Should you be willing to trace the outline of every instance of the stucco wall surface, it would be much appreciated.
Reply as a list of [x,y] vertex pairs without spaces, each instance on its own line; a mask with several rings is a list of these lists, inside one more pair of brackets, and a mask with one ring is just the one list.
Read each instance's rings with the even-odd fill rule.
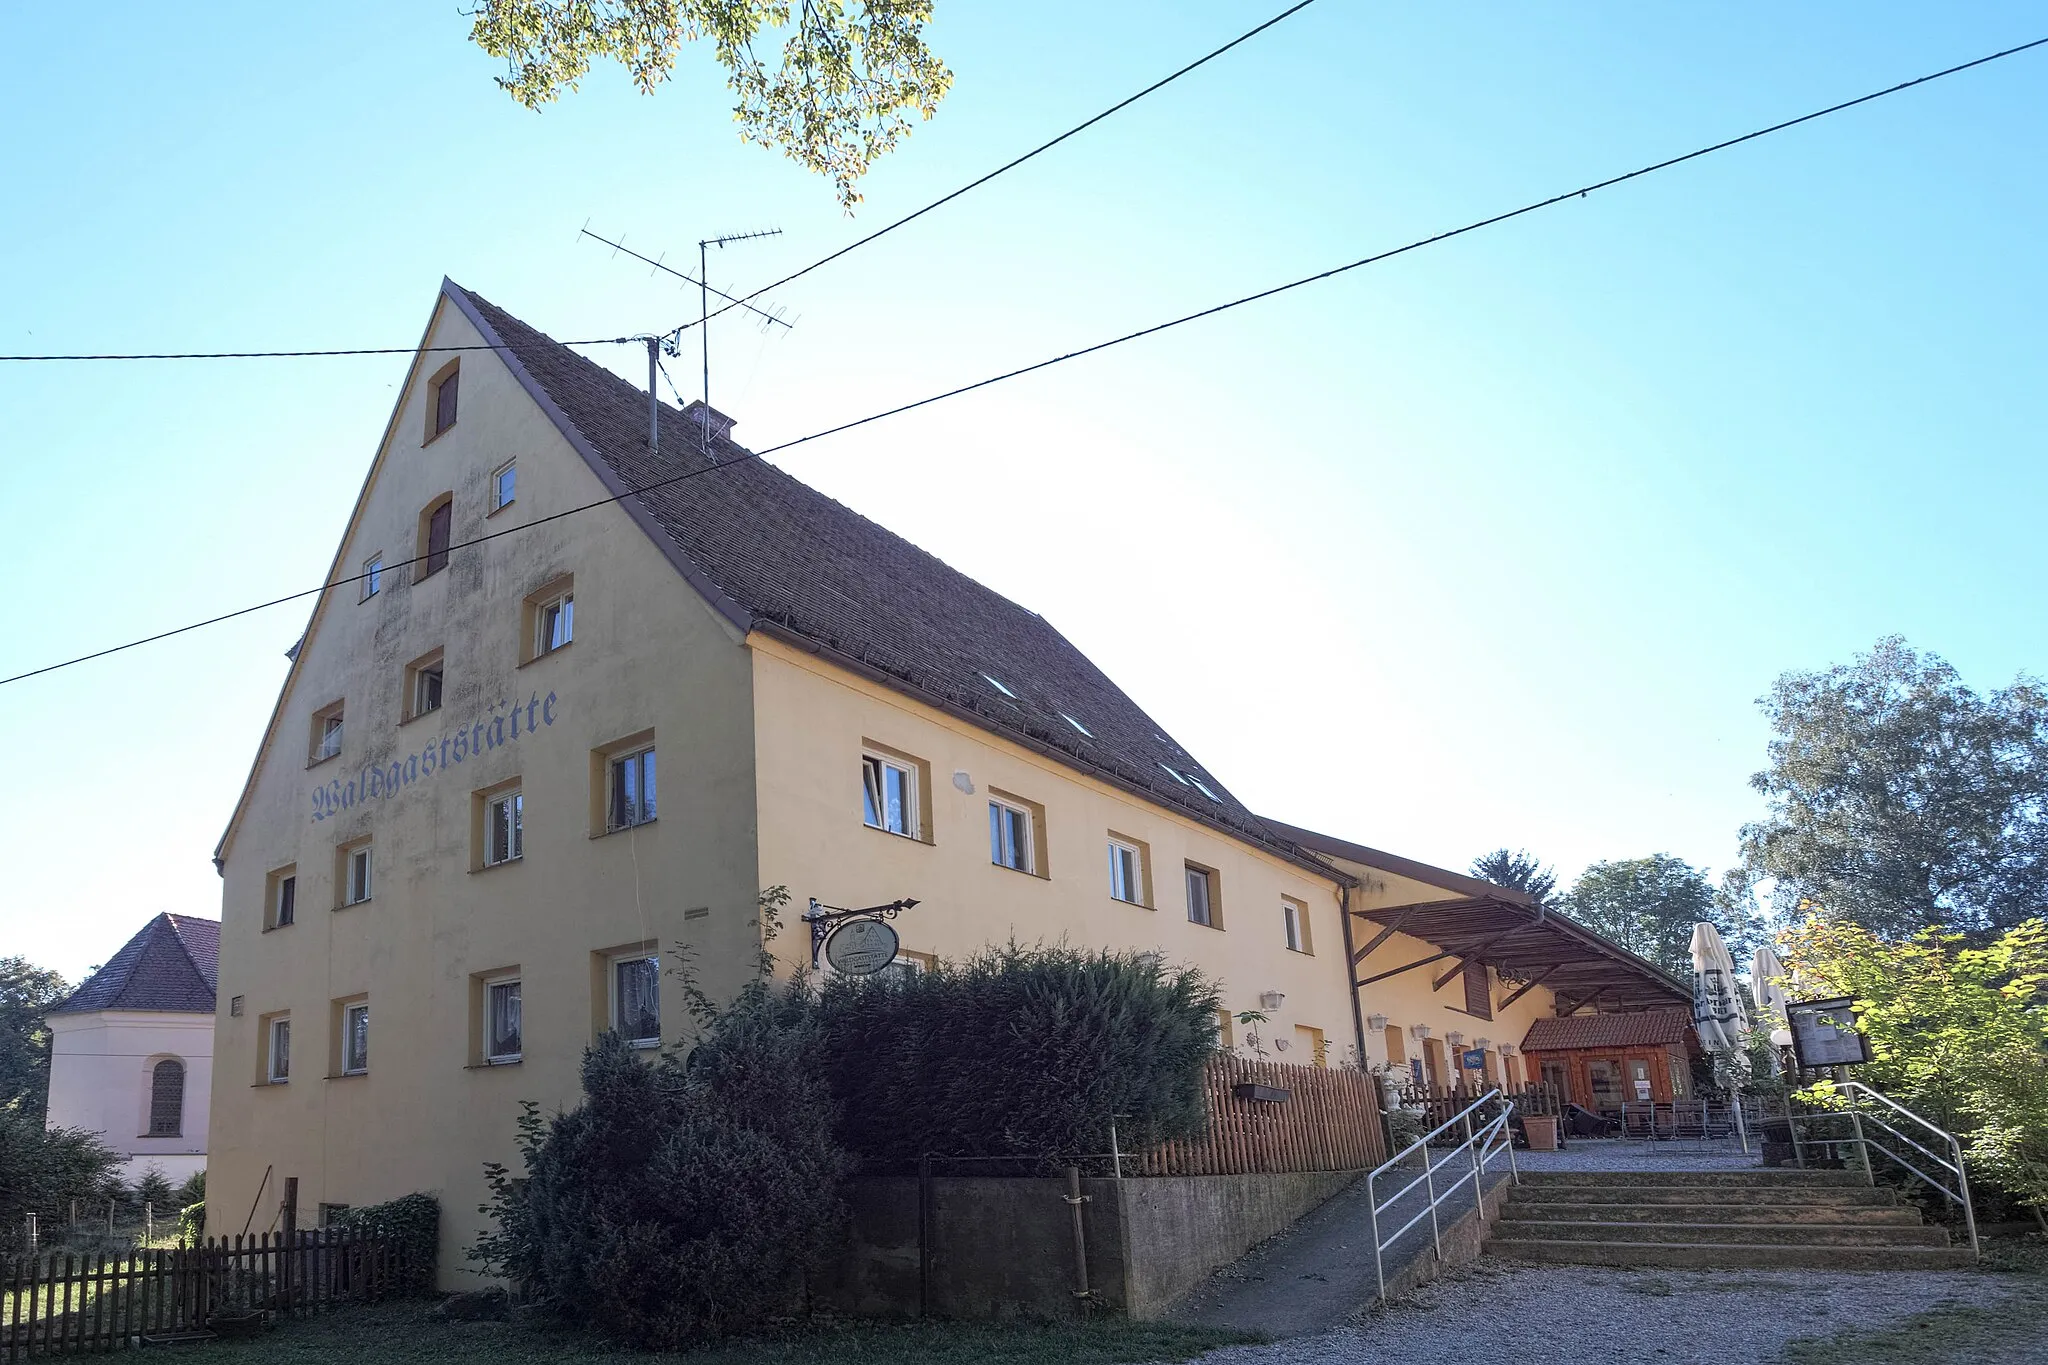
[[[206,1167],[214,1021],[212,1015],[165,1012],[100,1011],[50,1016],[52,1047],[47,1125],[101,1133],[108,1145],[125,1157],[120,1178],[131,1183],[154,1166],[175,1184]],[[153,1070],[167,1058],[184,1062],[186,1075],[180,1132],[174,1136],[149,1136]]]

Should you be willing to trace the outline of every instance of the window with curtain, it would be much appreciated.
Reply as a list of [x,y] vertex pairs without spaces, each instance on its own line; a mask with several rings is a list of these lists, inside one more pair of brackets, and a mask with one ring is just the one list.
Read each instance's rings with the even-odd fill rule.
[[343,1012],[343,1033],[342,1074],[349,1075],[366,1073],[368,1066],[368,1042],[369,1008],[366,1002],[346,1006]]
[[165,1136],[181,1136],[186,1072],[183,1062],[175,1059],[167,1059],[154,1064],[151,1075],[150,1115],[148,1135],[154,1137]]
[[608,828],[622,829],[650,822],[657,816],[656,752],[650,748],[616,758],[611,761],[608,806]]
[[613,965],[613,1029],[632,1046],[650,1047],[658,1045],[660,1037],[658,994],[658,958],[652,955],[618,959]]
[[518,979],[491,981],[487,986],[486,1013],[486,1060],[493,1064],[519,1060],[522,1054],[521,984]]

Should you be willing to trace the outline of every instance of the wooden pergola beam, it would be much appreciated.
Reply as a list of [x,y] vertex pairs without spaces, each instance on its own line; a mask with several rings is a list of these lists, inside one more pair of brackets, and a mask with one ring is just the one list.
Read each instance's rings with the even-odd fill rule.
[[1562,964],[1553,964],[1544,968],[1526,980],[1506,997],[1496,1006],[1496,1010],[1505,1010],[1557,970]]
[[1392,922],[1385,924],[1375,936],[1352,954],[1351,963],[1354,968],[1398,931],[1415,912],[1419,907],[1410,906],[1394,916]]
[[1458,954],[1448,951],[1443,951],[1433,955],[1375,975],[1355,981],[1355,986],[1359,988],[1396,976],[1417,968],[1427,966]]

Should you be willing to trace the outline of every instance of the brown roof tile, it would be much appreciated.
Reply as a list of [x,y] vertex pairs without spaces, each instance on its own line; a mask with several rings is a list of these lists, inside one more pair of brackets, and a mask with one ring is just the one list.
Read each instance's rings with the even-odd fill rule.
[[78,1013],[104,1010],[209,1013],[215,1009],[219,922],[162,912],[146,923],[116,954],[49,1014]]
[[1608,1013],[1537,1019],[1530,1027],[1521,1045],[1524,1051],[1544,1051],[1669,1045],[1685,1041],[1693,1025],[1689,1010],[1662,1010],[1624,1013]]

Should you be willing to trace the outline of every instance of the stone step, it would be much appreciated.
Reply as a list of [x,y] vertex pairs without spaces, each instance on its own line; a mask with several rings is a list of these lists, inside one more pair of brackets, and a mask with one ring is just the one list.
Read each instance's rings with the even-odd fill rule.
[[1844,1207],[1897,1205],[1897,1194],[1889,1188],[1863,1186],[1690,1186],[1562,1184],[1532,1183],[1525,1174],[1523,1184],[1512,1191],[1509,1199],[1554,1203],[1610,1203],[1614,1202],[1687,1204],[1709,1202],[1726,1206]]
[[1519,1178],[1522,1184],[1570,1186],[1587,1185],[1625,1186],[1630,1185],[1777,1188],[1822,1188],[1838,1186],[1868,1186],[1861,1171],[1822,1171],[1756,1168],[1750,1169],[1707,1171],[1662,1170],[1618,1171],[1522,1171]]
[[1521,1260],[1555,1263],[1724,1269],[1803,1268],[1813,1269],[1930,1270],[1967,1268],[1975,1262],[1968,1247],[1854,1247],[1797,1245],[1650,1243],[1630,1241],[1566,1241],[1526,1240],[1496,1236],[1485,1244],[1487,1254]]
[[1949,1236],[1944,1228],[1922,1224],[1780,1224],[1767,1227],[1712,1223],[1595,1222],[1591,1221],[1520,1221],[1497,1224],[1499,1235],[1519,1240],[1657,1243],[1662,1244],[1747,1244],[1761,1242],[1780,1245],[1854,1247],[1949,1246]]
[[1577,1221],[1625,1223],[1673,1222],[1678,1223],[1712,1223],[1773,1226],[1805,1223],[1922,1226],[1922,1218],[1917,1210],[1895,1204],[1827,1204],[1627,1202],[1533,1202],[1513,1197],[1502,1206],[1500,1217],[1503,1222],[1554,1222]]

